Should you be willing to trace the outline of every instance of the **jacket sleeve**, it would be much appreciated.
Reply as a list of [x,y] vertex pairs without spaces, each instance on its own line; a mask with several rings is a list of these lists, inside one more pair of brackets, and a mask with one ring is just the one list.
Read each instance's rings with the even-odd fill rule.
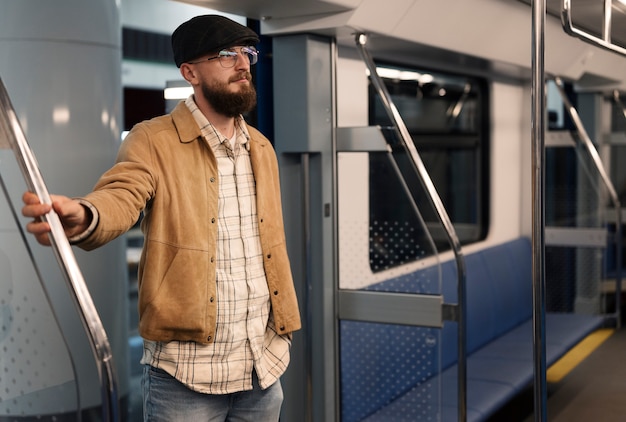
[[93,191],[81,199],[86,201],[93,205],[98,211],[98,222],[93,232],[85,239],[76,245],[87,250],[95,249],[114,239],[129,230],[137,221],[142,211],[149,203],[155,192],[156,180],[154,166],[153,150],[148,132],[144,124],[140,124],[133,129],[122,143],[114,166],[104,173],[96,184]]

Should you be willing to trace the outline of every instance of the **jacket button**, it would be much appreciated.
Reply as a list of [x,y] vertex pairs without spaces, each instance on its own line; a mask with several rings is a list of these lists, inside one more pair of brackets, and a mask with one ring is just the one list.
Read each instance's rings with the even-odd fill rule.
[[211,177],[210,180],[211,183],[214,183],[215,181],[215,177]]
[[213,303],[214,301],[214,297],[210,297],[210,302]]
[[214,261],[214,257],[211,257],[210,260],[211,263],[215,262]]
[[262,218],[260,218],[260,222],[263,223],[264,219]]
[[267,259],[270,259],[271,258],[271,254],[267,254]]
[[278,295],[278,290],[276,290],[272,293],[275,295]]
[[281,326],[279,327],[281,331],[284,331],[285,329],[285,327],[283,326]]
[[207,342],[208,340],[209,342],[212,340],[212,336],[209,335],[207,338]]
[[211,223],[215,223],[215,218],[212,218],[211,221]]

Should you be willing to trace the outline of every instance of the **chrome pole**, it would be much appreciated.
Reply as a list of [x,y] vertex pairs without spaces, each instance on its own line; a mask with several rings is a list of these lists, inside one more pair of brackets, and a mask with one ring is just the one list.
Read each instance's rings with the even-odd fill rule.
[[545,171],[544,167],[545,159],[544,139],[545,131],[545,69],[544,65],[545,47],[545,25],[546,7],[545,0],[532,0],[532,63],[531,104],[532,148],[532,217],[533,226],[532,239],[533,318],[533,342],[534,382],[534,421],[547,422],[546,348],[545,343],[546,334],[545,313],[545,245],[544,236],[545,222],[544,187]]

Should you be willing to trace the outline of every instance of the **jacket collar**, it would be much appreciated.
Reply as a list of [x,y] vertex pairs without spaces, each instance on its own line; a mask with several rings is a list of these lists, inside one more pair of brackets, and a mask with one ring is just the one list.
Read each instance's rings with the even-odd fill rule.
[[188,143],[194,141],[202,136],[201,132],[192,115],[184,101],[180,101],[171,113],[173,123],[178,133],[179,138],[182,143]]

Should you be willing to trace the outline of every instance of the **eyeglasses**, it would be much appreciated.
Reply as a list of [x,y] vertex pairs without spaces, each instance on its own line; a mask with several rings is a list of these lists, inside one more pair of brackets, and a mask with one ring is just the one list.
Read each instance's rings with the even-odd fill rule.
[[227,68],[231,68],[235,66],[239,55],[247,59],[250,65],[256,64],[258,60],[258,50],[254,47],[248,46],[246,47],[232,48],[221,50],[216,56],[201,60],[188,63],[195,64],[218,59],[222,67]]

